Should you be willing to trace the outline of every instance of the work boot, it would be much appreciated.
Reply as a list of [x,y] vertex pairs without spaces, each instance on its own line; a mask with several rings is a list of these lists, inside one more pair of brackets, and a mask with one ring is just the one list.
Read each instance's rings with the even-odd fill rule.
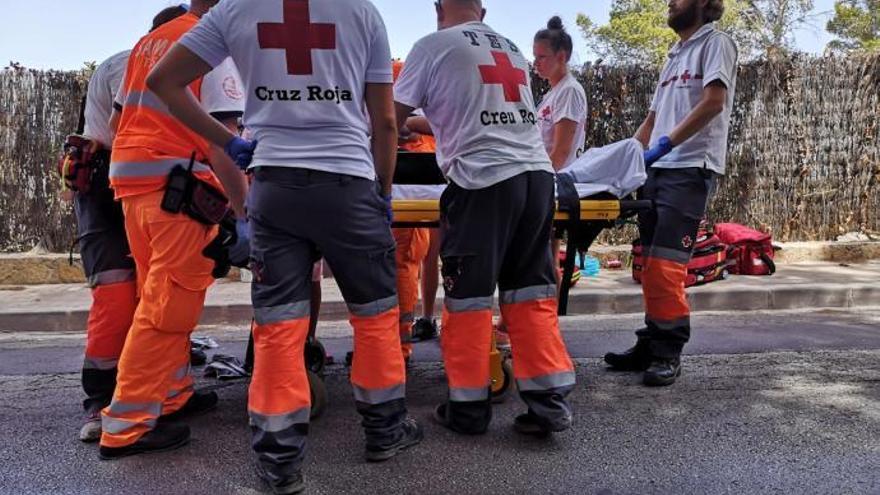
[[206,413],[216,408],[219,398],[216,392],[212,391],[195,391],[185,404],[178,411],[164,415],[159,418],[159,422],[172,422],[179,421],[185,418],[196,416]]
[[562,432],[570,428],[572,419],[568,417],[556,424],[551,424],[530,411],[515,417],[514,429],[521,434],[542,437],[555,433]]
[[366,460],[370,462],[381,462],[392,458],[402,451],[420,443],[423,438],[423,432],[421,427],[413,418],[406,418],[401,425],[402,435],[399,440],[390,446],[374,447],[368,445],[366,449]]
[[437,320],[425,318],[418,318],[413,325],[411,340],[415,342],[437,339],[439,332],[436,321]]
[[190,430],[188,426],[177,423],[158,423],[156,427],[144,435],[133,444],[122,447],[112,447],[100,446],[99,457],[103,460],[114,460],[133,455],[171,451],[186,445],[190,439]]
[[478,429],[470,429],[470,430],[463,428],[459,425],[453,423],[449,417],[448,412],[449,402],[440,404],[436,407],[432,416],[434,422],[458,434],[475,436],[485,434],[488,430],[488,421],[479,421],[486,426],[481,427]]
[[681,374],[681,362],[680,358],[666,359],[655,358],[645,372],[643,376],[643,383],[648,386],[668,386],[674,384],[676,380]]
[[207,354],[203,350],[199,349],[191,348],[190,353],[190,364],[195,367],[205,365],[207,362]]
[[85,419],[85,421],[79,432],[79,437],[80,441],[87,443],[97,442],[101,437],[102,432],[101,419],[101,414],[99,410],[88,414]]
[[271,475],[258,460],[256,467],[257,474],[270,488],[275,495],[289,495],[301,493],[305,490],[305,486],[301,472],[293,475],[282,477]]
[[604,356],[604,360],[610,367],[613,371],[627,371],[631,372],[644,371],[648,368],[651,363],[652,357],[648,348],[648,341],[639,339],[635,346],[622,353],[608,353]]

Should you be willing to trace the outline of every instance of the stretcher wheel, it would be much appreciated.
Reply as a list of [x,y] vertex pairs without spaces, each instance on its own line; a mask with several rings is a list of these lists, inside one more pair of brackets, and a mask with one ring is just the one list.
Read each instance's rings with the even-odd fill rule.
[[500,370],[493,370],[492,375],[491,399],[493,403],[500,403],[504,401],[513,387],[514,377],[511,361],[508,359],[502,359],[500,366]]
[[327,357],[326,351],[322,343],[316,338],[310,337],[305,344],[304,355],[307,369],[316,374],[321,375],[325,368]]
[[307,374],[310,390],[311,406],[310,415],[310,419],[314,420],[322,415],[327,406],[328,401],[326,385],[321,377],[317,374],[307,369]]

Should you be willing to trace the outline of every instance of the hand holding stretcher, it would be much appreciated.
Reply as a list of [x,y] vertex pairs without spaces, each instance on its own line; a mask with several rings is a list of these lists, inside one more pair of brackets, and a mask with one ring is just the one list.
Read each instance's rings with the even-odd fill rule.
[[[634,140],[626,140],[601,148],[591,149],[577,161],[559,174],[557,182],[557,209],[554,220],[557,228],[566,230],[568,240],[562,287],[559,302],[559,315],[567,314],[568,297],[577,251],[586,251],[604,229],[615,226],[618,221],[654,207],[650,201],[619,199],[628,196],[644,183],[647,176],[641,144]],[[439,198],[446,186],[434,154],[400,152],[394,181],[393,202],[394,217],[393,228],[438,227],[440,222]]]

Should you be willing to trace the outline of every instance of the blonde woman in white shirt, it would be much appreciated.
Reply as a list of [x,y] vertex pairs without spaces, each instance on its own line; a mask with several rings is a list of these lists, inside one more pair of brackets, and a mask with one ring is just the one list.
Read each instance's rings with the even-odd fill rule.
[[[573,42],[559,17],[555,16],[549,20],[547,27],[536,34],[533,47],[534,65],[538,75],[549,82],[551,89],[545,96],[538,107],[537,122],[544,144],[553,166],[557,172],[564,170],[585,151],[586,127],[588,112],[587,98],[583,87],[571,73],[568,66],[573,50]],[[558,257],[562,237],[561,232],[554,232],[552,245],[554,256]]]

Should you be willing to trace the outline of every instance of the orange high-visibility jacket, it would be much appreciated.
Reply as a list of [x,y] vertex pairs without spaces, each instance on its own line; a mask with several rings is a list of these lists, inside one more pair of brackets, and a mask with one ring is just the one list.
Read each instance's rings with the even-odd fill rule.
[[[193,169],[199,178],[220,187],[219,183],[207,162],[210,146],[207,141],[173,117],[165,104],[146,87],[146,80],[151,70],[175,43],[199,22],[199,18],[190,13],[171,21],[141,39],[131,53],[119,102],[123,107],[118,131],[113,146],[110,170],[110,179],[117,198],[154,192],[164,188],[170,171],[177,164],[187,165],[192,153],[196,152],[196,163]],[[190,84],[190,89],[198,100],[201,96],[202,78]]]

